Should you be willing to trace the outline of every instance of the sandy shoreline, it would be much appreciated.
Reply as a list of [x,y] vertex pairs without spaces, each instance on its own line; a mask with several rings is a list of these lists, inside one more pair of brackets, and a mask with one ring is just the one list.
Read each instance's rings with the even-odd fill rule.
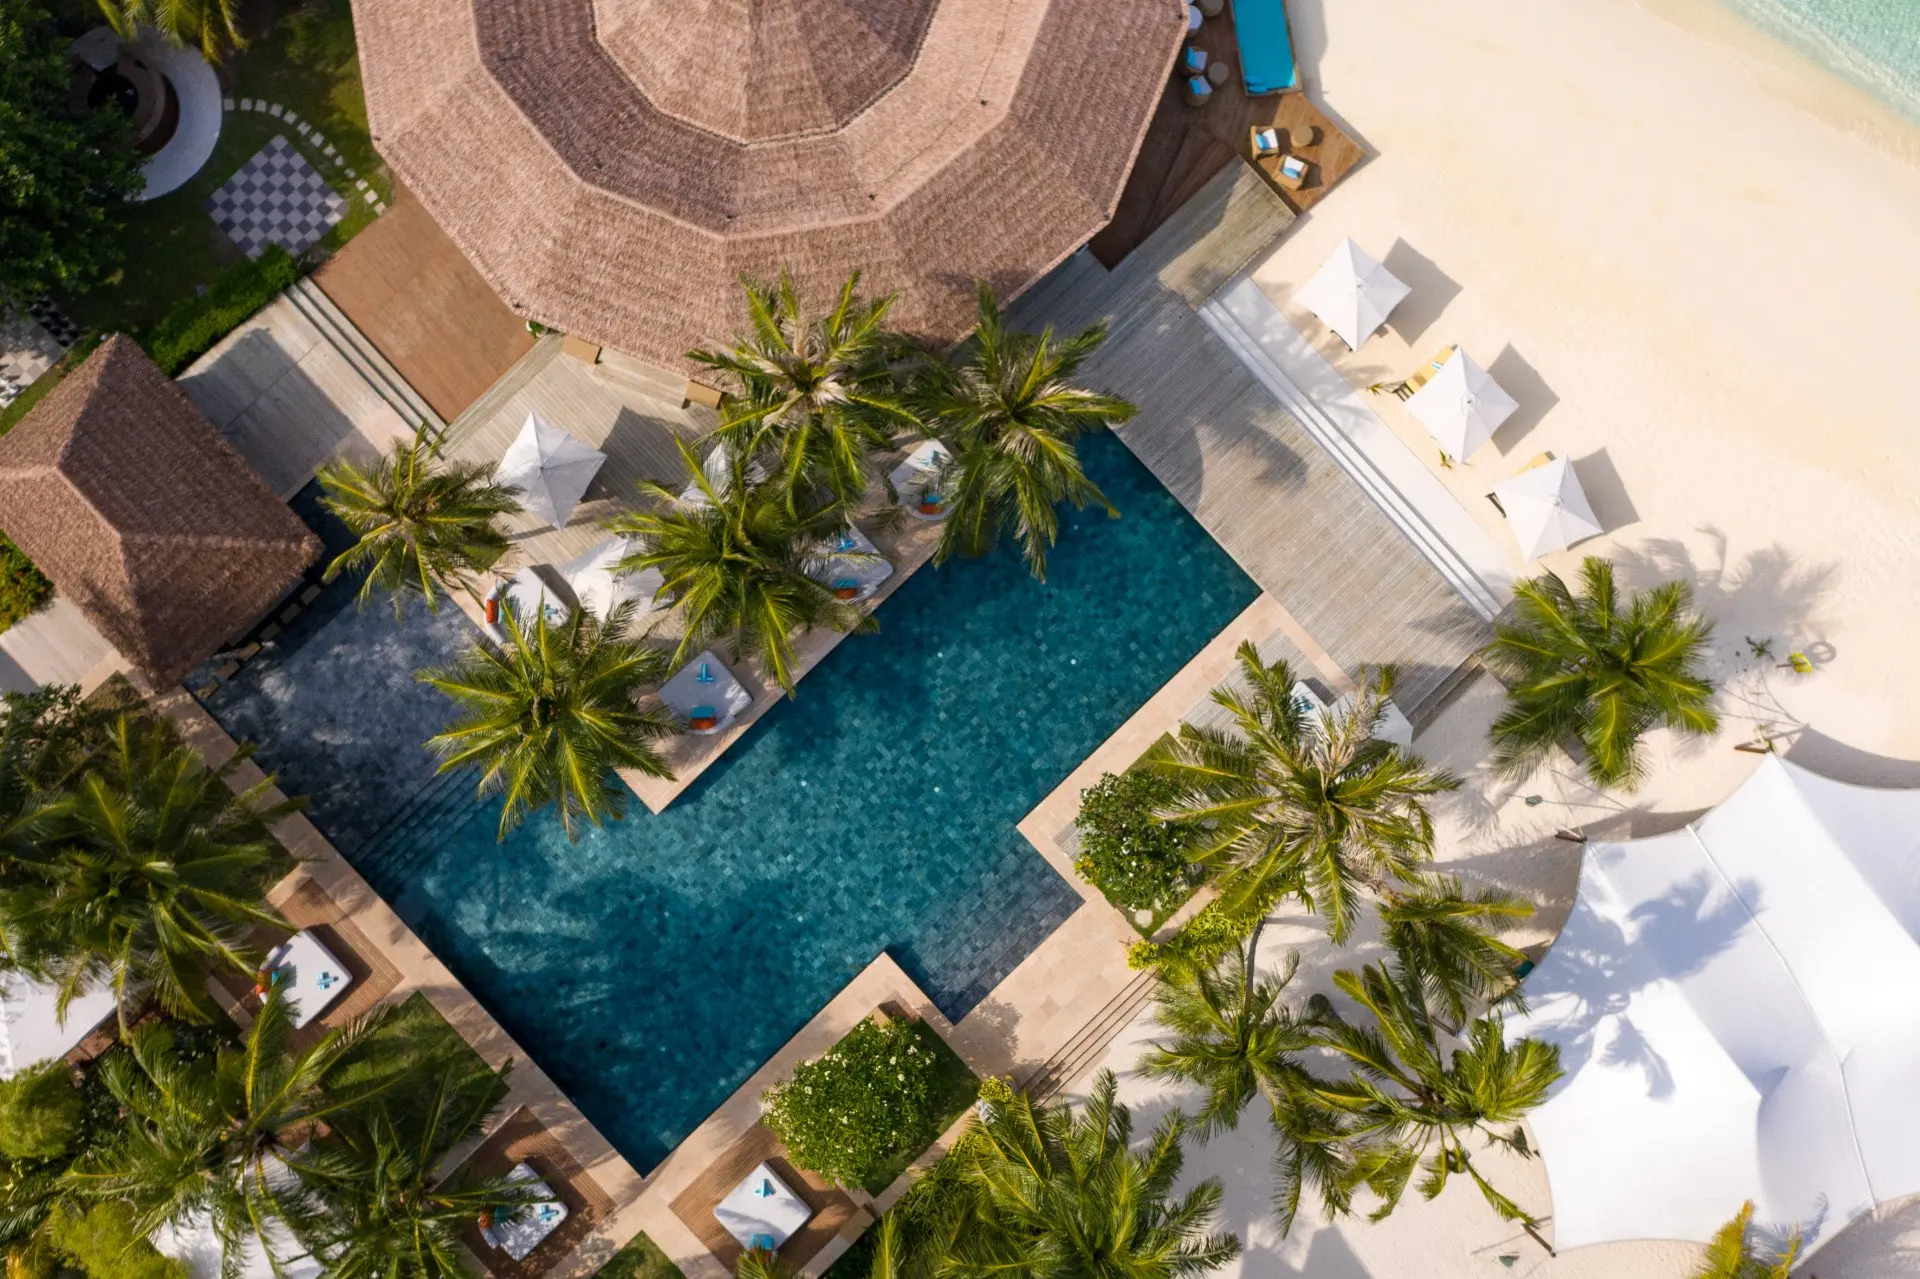
[[[1491,446],[1451,471],[1397,401],[1377,401],[1382,416],[1504,547],[1513,544],[1483,494],[1542,450],[1572,458],[1608,534],[1544,564],[1566,572],[1587,552],[1611,555],[1631,583],[1685,574],[1716,621],[1724,732],[1710,743],[1657,742],[1656,776],[1634,797],[1600,796],[1553,772],[1519,786],[1496,784],[1477,771],[1499,692],[1482,680],[1420,739],[1421,751],[1469,776],[1441,813],[1444,857],[1468,874],[1531,896],[1542,912],[1528,939],[1549,937],[1564,917],[1578,868],[1578,847],[1551,839],[1556,825],[1645,833],[1674,827],[1732,792],[1757,761],[1731,748],[1764,726],[1807,766],[1856,783],[1920,785],[1920,693],[1907,673],[1920,629],[1920,424],[1907,349],[1920,331],[1920,128],[1710,0],[1294,0],[1288,6],[1311,93],[1375,154],[1253,269],[1253,278],[1356,386],[1403,376],[1438,347],[1461,342],[1522,405]],[[1266,1215],[1268,1138],[1252,1113],[1239,1133],[1192,1151],[1188,1173],[1227,1181],[1227,1217],[1250,1251],[1228,1274],[1342,1279],[1533,1274],[1560,1279],[1683,1279],[1699,1250],[1672,1241],[1601,1245],[1549,1259],[1463,1188],[1379,1224],[1303,1222],[1283,1241]],[[1290,299],[1341,236],[1351,236],[1414,286],[1386,333],[1352,356]],[[1920,1203],[1853,1224],[1818,1252],[1812,1268],[1825,1279],[1877,1279],[1920,1272]],[[1304,990],[1365,956],[1332,952],[1304,925],[1272,943],[1302,948]],[[1750,654],[1745,636],[1813,655],[1817,673],[1797,678]],[[1549,1178],[1538,1162],[1511,1170],[1511,1189],[1536,1212],[1551,1213]],[[1150,1114],[1179,1097],[1132,1077],[1122,1091]],[[1151,1029],[1139,1027],[1107,1059],[1125,1072]]]

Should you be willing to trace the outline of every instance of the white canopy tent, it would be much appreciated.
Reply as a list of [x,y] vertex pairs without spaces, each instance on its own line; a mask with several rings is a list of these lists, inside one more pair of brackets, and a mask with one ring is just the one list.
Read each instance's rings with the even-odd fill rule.
[[534,412],[529,414],[523,428],[502,456],[496,475],[498,482],[519,489],[521,505],[554,528],[562,528],[604,462],[607,455],[583,443]]
[[1295,294],[1295,300],[1311,310],[1352,348],[1357,350],[1386,320],[1394,309],[1412,290],[1348,238],[1343,238],[1322,268]]
[[1517,403],[1462,349],[1456,348],[1429,380],[1406,401],[1409,412],[1424,425],[1448,455],[1463,460],[1487,443],[1505,420],[1518,408]]
[[1800,1225],[1809,1252],[1878,1204],[1920,1190],[1920,891],[1920,791],[1847,786],[1771,756],[1733,796],[1698,822],[1670,835],[1587,847],[1572,915],[1549,953],[1524,984],[1531,1012],[1508,1017],[1508,1037],[1530,1036],[1559,1044],[1565,1075],[1531,1119],[1551,1185],[1557,1247],[1642,1238],[1705,1241],[1750,1198],[1757,1223],[1781,1230]]
[[1561,457],[1527,469],[1496,486],[1493,491],[1501,506],[1525,560],[1529,561],[1603,532],[1569,462]]

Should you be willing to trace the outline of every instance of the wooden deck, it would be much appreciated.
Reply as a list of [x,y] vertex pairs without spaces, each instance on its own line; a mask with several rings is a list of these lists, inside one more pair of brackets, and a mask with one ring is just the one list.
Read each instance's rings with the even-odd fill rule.
[[[687,479],[674,436],[691,441],[713,429],[717,419],[709,409],[682,406],[683,379],[610,352],[592,366],[563,353],[558,336],[542,340],[494,389],[448,427],[447,457],[465,461],[496,462],[533,411],[609,456],[565,529],[553,529],[524,514],[503,521],[515,550],[497,571],[510,574],[527,563],[556,565],[579,555],[608,537],[601,524],[610,516],[643,502],[635,481],[646,477],[679,489]],[[660,744],[660,753],[674,773],[670,780],[629,771],[621,775],[651,811],[662,811],[784,695],[751,661],[732,662],[723,649],[720,654],[754,700],[727,731],[709,736],[682,734]],[[910,519],[892,529],[865,524],[876,547],[894,566],[894,574],[863,607],[876,608],[933,554],[938,525]],[[823,630],[794,637],[795,665],[801,677],[847,636]],[[682,632],[677,614],[667,613],[651,622],[651,634],[676,645]],[[460,605],[472,612],[471,602],[459,596]]]
[[526,1162],[566,1206],[569,1216],[521,1262],[484,1242],[476,1223],[461,1229],[460,1236],[467,1249],[500,1279],[535,1279],[565,1261],[615,1207],[614,1201],[527,1109],[516,1111],[492,1133],[464,1165],[480,1176],[504,1176],[519,1162]]
[[314,274],[313,280],[443,419],[451,420],[480,398],[534,343],[522,319],[512,313],[416,198],[401,187],[390,210],[350,242]]
[[786,1159],[784,1147],[775,1133],[763,1124],[755,1124],[733,1143],[672,1200],[672,1210],[716,1257],[730,1269],[736,1266],[744,1251],[714,1215],[714,1208],[763,1161],[808,1205],[815,1215],[779,1247],[779,1256],[796,1267],[805,1266],[844,1228],[861,1217],[861,1210],[846,1193],[816,1174],[797,1169]]
[[1235,559],[1347,673],[1391,663],[1401,676],[1396,700],[1417,726],[1452,685],[1458,672],[1487,637],[1487,626],[1393,522],[1193,311],[1284,232],[1295,215],[1248,165],[1237,161],[1216,176],[1111,273],[1083,254],[1031,290],[1012,310],[1016,324],[1076,328],[1104,316],[1112,326],[1109,340],[1083,370],[1088,383],[1134,401],[1141,411],[1118,435]]
[[[1202,107],[1186,105],[1179,80],[1171,80],[1162,95],[1112,221],[1090,242],[1095,255],[1111,269],[1236,158],[1250,159],[1249,128],[1274,127],[1286,132],[1291,145],[1303,141],[1309,128],[1319,131],[1316,143],[1296,148],[1311,165],[1300,190],[1288,190],[1269,180],[1277,196],[1296,214],[1313,206],[1367,155],[1365,149],[1316,107],[1303,91],[1251,98],[1244,92],[1230,4],[1216,17],[1206,20],[1192,43],[1229,66],[1229,78]],[[1269,173],[1275,162],[1263,161],[1259,167]]]

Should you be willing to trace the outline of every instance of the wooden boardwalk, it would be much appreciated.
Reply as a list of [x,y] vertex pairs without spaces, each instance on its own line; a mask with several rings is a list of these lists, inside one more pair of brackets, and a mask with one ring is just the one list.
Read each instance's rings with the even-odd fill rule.
[[1371,666],[1393,665],[1401,678],[1396,700],[1418,726],[1488,635],[1486,625],[1393,522],[1196,315],[1194,310],[1285,231],[1295,215],[1250,167],[1238,161],[1215,177],[1110,274],[1083,253],[1015,305],[1012,318],[1026,328],[1051,323],[1068,330],[1105,316],[1111,338],[1083,371],[1087,383],[1134,401],[1142,411],[1119,436],[1235,559],[1351,675]]

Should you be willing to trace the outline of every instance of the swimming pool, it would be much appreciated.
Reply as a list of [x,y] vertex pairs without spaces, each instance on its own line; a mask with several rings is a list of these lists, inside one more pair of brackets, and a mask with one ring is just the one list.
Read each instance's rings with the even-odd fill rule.
[[[469,781],[431,783],[380,833],[341,850],[633,1164],[650,1169],[879,952],[889,951],[950,1017],[963,1016],[1080,903],[1078,896],[1018,834],[1014,824],[1254,597],[1258,589],[1116,439],[1100,436],[1083,445],[1088,469],[1126,515],[1069,514],[1045,584],[1032,582],[1013,551],[918,573],[880,608],[881,634],[848,639],[661,816],[634,803],[628,820],[569,844],[557,821],[538,816],[502,844],[494,840],[497,806],[474,803]],[[262,737],[261,759],[293,782],[299,743],[320,754],[328,744],[296,732]],[[324,832],[367,824],[345,796],[329,796],[311,811]],[[387,735],[394,760],[411,768],[417,729]],[[325,627],[304,642],[326,650]]]

